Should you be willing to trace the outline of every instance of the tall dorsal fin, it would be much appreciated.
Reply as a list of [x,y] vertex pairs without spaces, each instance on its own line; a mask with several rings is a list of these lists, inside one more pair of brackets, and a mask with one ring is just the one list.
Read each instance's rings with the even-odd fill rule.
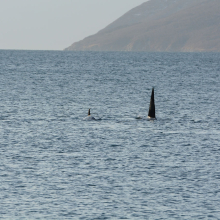
[[155,110],[154,95],[154,88],[152,88],[151,98],[150,103],[148,115],[149,118],[155,118],[156,117],[155,114]]
[[90,116],[90,108],[88,111],[88,116]]

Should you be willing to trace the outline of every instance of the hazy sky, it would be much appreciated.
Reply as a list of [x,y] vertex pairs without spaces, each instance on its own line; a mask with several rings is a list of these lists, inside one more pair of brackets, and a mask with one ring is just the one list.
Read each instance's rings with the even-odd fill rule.
[[121,16],[129,10],[148,0],[0,0],[0,49],[17,49],[40,50],[61,50],[69,46],[74,42],[78,41],[90,35],[94,34]]

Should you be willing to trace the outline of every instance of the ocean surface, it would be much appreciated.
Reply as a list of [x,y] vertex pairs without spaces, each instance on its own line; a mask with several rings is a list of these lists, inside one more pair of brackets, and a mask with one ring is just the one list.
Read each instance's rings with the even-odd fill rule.
[[[36,51],[0,51],[0,219],[145,219],[220,219],[220,53],[170,53],[90,52]],[[156,120],[150,122],[147,117],[152,86],[155,89]],[[90,107],[93,117],[99,120],[84,120]],[[143,119],[137,120],[137,115]]]

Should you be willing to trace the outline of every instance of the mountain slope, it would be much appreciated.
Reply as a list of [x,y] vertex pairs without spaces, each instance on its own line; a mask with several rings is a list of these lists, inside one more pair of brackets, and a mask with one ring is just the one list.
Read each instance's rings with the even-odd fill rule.
[[96,34],[88,37],[81,41],[74,43],[65,50],[86,51],[150,51],[185,52],[216,51],[220,52],[220,0],[151,0],[131,10],[111,24]]

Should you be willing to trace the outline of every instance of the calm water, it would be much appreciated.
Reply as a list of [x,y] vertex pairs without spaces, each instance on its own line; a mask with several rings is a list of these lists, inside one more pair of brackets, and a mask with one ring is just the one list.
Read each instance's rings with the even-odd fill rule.
[[[23,51],[22,51],[0,51],[0,219],[220,219],[220,53],[119,53]],[[155,89],[155,98],[157,121],[146,121],[151,91],[153,85]],[[93,116],[103,120],[91,121],[82,120],[86,117],[89,107]],[[142,121],[134,119],[138,115],[143,117]]]

